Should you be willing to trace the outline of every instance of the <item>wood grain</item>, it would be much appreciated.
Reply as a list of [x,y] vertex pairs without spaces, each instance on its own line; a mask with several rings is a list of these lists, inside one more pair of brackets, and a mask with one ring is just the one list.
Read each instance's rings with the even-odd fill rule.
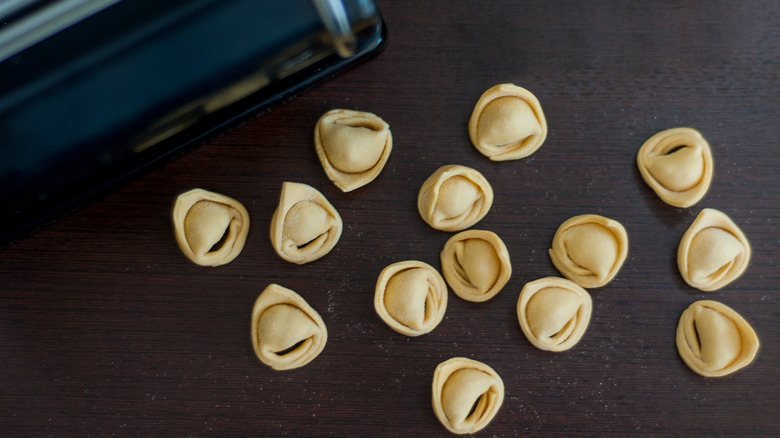
[[[481,436],[776,436],[780,431],[779,337],[780,233],[780,129],[780,3],[769,1],[713,2],[429,1],[379,1],[389,29],[389,46],[379,57],[325,82],[0,252],[0,436],[205,436],[448,436],[431,409],[430,385],[435,365],[456,355],[487,362],[505,379],[505,405]],[[494,231],[504,239],[512,259],[513,277],[503,291],[488,303],[468,303],[451,294],[446,318],[431,334],[412,339],[393,332],[373,313],[373,288],[381,268],[398,260],[419,259],[440,268],[439,253],[450,234],[430,229],[417,215],[415,201],[420,184],[439,166],[454,163],[475,167],[487,177],[496,192],[492,210],[477,227]],[[626,263],[612,284],[592,291],[595,311],[587,334],[573,350],[557,354],[537,350],[524,338],[514,308],[523,283],[556,273],[547,254],[554,232],[565,218],[595,212],[622,222],[631,242]],[[372,111],[390,123],[395,147],[382,174],[368,186],[343,194],[327,179],[314,153],[312,133],[318,117],[333,107]],[[325,351],[307,367],[275,373],[253,355],[248,320],[255,297],[272,281],[296,291],[321,313],[330,333]],[[687,369],[676,353],[673,333],[682,310],[698,299],[718,299],[738,311],[753,325],[762,343],[754,365],[720,380],[704,378]],[[217,268],[196,267],[178,251],[168,216],[176,194],[197,186],[236,198],[248,208],[252,223],[245,251],[231,264]],[[494,164],[471,147],[466,127],[474,104],[484,90],[502,81],[518,84],[537,94],[551,127],[546,143],[531,158]],[[709,194],[695,207],[680,209],[663,204],[642,181],[635,164],[636,150],[654,132],[685,125],[700,130],[712,146],[716,173]],[[676,269],[676,247],[685,229],[704,206],[721,209],[740,225],[754,247],[753,261],[743,277],[720,292],[703,293],[686,286]],[[331,255],[300,267],[279,259],[270,245],[268,230],[283,180],[313,184],[335,205],[345,222],[343,236]]]

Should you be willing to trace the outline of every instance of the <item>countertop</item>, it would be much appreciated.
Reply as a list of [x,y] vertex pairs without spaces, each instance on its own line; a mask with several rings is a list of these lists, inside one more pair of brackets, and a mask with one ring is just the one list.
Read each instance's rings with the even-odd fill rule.
[[[478,436],[776,436],[780,431],[780,329],[780,152],[780,4],[772,1],[717,2],[427,1],[379,1],[390,33],[385,52],[214,138],[0,252],[0,436],[449,436],[431,408],[431,381],[436,365],[456,355],[479,360],[496,369],[505,383],[505,399],[499,414]],[[374,313],[373,292],[380,270],[399,260],[420,260],[440,269],[439,252],[452,234],[432,229],[421,220],[415,204],[419,187],[432,172],[444,164],[462,164],[479,170],[492,185],[496,199],[488,215],[474,227],[498,233],[508,248],[514,273],[505,288],[488,303],[470,303],[451,293],[444,320],[430,334],[414,338],[395,333]],[[587,212],[622,222],[629,236],[628,258],[615,280],[591,291],[594,315],[582,340],[569,351],[554,354],[534,348],[524,336],[517,321],[516,302],[525,282],[558,274],[547,253],[555,231],[565,219]],[[315,154],[312,129],[320,116],[334,107],[374,112],[390,124],[395,146],[383,172],[369,185],[345,194],[328,180]],[[255,298],[272,282],[299,292],[322,317],[330,335],[324,351],[304,368],[276,372],[257,360],[250,341],[250,317]],[[716,299],[738,311],[754,328],[762,344],[754,363],[730,376],[706,379],[685,366],[675,348],[675,327],[684,308],[700,299]],[[169,215],[177,194],[196,186],[238,199],[249,211],[251,226],[244,251],[229,265],[209,269],[190,262],[176,246]],[[537,153],[518,161],[494,162],[479,154],[469,141],[467,126],[474,105],[485,90],[498,83],[514,83],[536,94],[549,123],[549,136]],[[668,206],[643,182],[636,165],[637,149],[654,133],[682,125],[700,130],[712,148],[716,172],[706,198],[688,209]],[[684,232],[702,208],[715,208],[729,215],[750,240],[754,254],[745,275],[720,291],[705,293],[687,286],[678,272],[675,251]],[[284,181],[304,182],[319,189],[343,216],[344,233],[333,251],[322,259],[301,266],[282,260],[270,245],[269,226]]]

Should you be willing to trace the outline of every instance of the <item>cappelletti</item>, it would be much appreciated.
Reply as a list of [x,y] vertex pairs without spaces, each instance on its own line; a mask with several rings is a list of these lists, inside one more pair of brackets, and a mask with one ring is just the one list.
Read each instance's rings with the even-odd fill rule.
[[304,264],[318,259],[329,253],[335,246],[341,235],[343,227],[342,219],[333,205],[316,189],[306,184],[289,182],[285,182],[282,187],[279,204],[272,218],[270,230],[271,243],[279,256],[288,261],[298,264]]
[[702,300],[693,303],[682,313],[677,327],[676,338],[676,345],[681,358],[691,370],[705,377],[721,377],[735,372],[750,364],[755,359],[759,346],[759,340],[754,330],[746,320],[733,309],[719,302],[710,300]]
[[392,150],[393,140],[388,124],[377,115],[366,112],[343,109],[334,109],[324,114],[316,124],[314,135],[315,150],[328,178],[344,192],[352,191],[369,183],[376,178],[384,167]]
[[469,121],[468,131],[472,143],[479,152],[494,161],[516,160],[531,155],[541,147],[547,136],[547,122],[538,99],[527,89],[511,84],[499,84],[485,91],[476,104]]
[[531,344],[542,350],[557,352],[568,350],[579,342],[587,330],[592,312],[592,299],[587,291],[575,283],[567,279],[552,277],[546,277],[526,284],[521,291],[517,304],[517,314],[520,327]]
[[245,244],[249,228],[249,216],[247,210],[240,202],[224,195],[196,188],[179,195],[172,210],[172,218],[177,244],[188,259],[201,266],[219,266],[229,263],[240,254]]
[[276,284],[271,284],[258,296],[253,307],[251,323],[251,339],[254,351],[260,361],[276,370],[287,370],[301,367],[309,363],[322,352],[327,342],[327,330],[324,322],[318,313],[296,292]]
[[392,329],[407,336],[418,336],[431,332],[441,321],[446,311],[448,299],[447,284],[435,268],[423,262],[414,260],[395,262],[383,269],[378,278],[375,290],[374,303],[375,310],[382,320]]
[[752,252],[749,242],[739,227],[724,213],[716,209],[703,209],[684,234],[678,247],[677,261],[679,270],[683,279],[691,286],[702,291],[714,291],[720,289],[734,281],[744,273],[748,266]]
[[508,251],[503,241],[493,232],[485,230],[467,230],[452,236],[446,243],[440,255],[443,276],[452,290],[462,299],[474,302],[484,302],[498,294],[510,279],[512,270]]
[[419,192],[417,201],[418,211],[423,220],[433,228],[444,231],[460,231],[474,225],[486,215],[492,206],[494,196],[492,188],[483,175],[475,169],[460,165],[445,165],[436,170],[422,185]]
[[458,434],[464,434],[475,433],[483,429],[492,421],[499,411],[504,399],[505,393],[503,381],[496,371],[484,363],[464,357],[454,357],[438,365],[434,372],[432,387],[432,405],[435,414],[443,426],[453,433]]
[[563,276],[586,288],[594,288],[603,286],[610,282],[617,274],[626,259],[628,251],[628,237],[624,228],[619,222],[599,215],[586,214],[573,217],[563,222],[555,233],[549,254],[552,262]]
[[691,128],[681,127],[666,130],[658,133],[649,138],[642,146],[637,155],[637,166],[644,180],[664,202],[674,206],[683,208],[692,206],[704,197],[710,186],[713,175],[713,161],[710,145],[698,131]]

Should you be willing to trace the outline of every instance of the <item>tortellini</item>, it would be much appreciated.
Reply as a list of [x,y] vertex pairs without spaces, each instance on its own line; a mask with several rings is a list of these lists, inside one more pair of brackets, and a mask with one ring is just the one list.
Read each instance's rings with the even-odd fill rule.
[[519,323],[523,332],[532,345],[542,350],[556,352],[568,350],[579,342],[588,328],[592,312],[592,299],[586,290],[570,280],[554,277],[546,277],[526,284],[521,291],[517,305],[517,312]]
[[710,146],[698,131],[690,128],[681,127],[667,130],[658,133],[649,138],[641,147],[637,156],[637,162],[638,168],[644,180],[658,195],[665,202],[674,206],[684,208],[692,206],[704,197],[709,188],[713,174],[713,161]]
[[337,243],[342,233],[343,227],[342,219],[337,211],[319,191],[308,185],[300,183],[285,182],[282,187],[279,204],[272,218],[270,230],[270,236],[272,244],[278,255],[288,261],[298,264],[304,264],[318,259],[329,253]]
[[441,322],[446,311],[448,299],[448,293],[445,281],[433,267],[421,261],[410,260],[394,263],[386,267],[380,274],[376,284],[374,302],[375,311],[388,326],[399,333],[409,336],[419,336],[430,332]]
[[348,192],[368,184],[377,177],[385,165],[392,150],[392,136],[388,124],[375,114],[345,109],[334,109],[323,115],[316,124],[314,135],[315,150],[329,179],[344,192]]
[[717,301],[702,300],[693,303],[681,314],[676,333],[676,345],[681,358],[691,370],[705,377],[721,377],[735,372],[751,363],[756,356],[759,346],[759,340],[754,330],[744,318],[731,308]]
[[627,256],[628,250],[628,238],[625,229],[619,222],[602,216],[591,214],[587,214],[570,218],[560,225],[553,239],[552,246],[549,252],[551,260],[560,273],[567,278],[586,288],[594,288],[604,286],[613,279],[622,266]]
[[500,84],[486,90],[477,102],[469,121],[469,135],[472,143],[479,152],[494,161],[516,160],[529,156],[540,148],[547,136],[547,122],[538,99],[529,91],[513,84]]
[[478,432],[487,426],[494,418],[500,409],[505,396],[504,383],[496,371],[484,363],[463,357],[454,357],[438,365],[434,372],[432,386],[432,404],[434,412],[441,424],[451,432],[457,434],[469,434]]
[[437,170],[422,184],[417,201],[418,211],[424,221],[433,228],[443,231],[461,231],[475,224],[483,218],[491,208],[494,196],[492,188],[483,175],[475,169],[460,165],[444,165]]
[[720,289],[732,282],[742,275],[747,268],[751,257],[751,247],[747,239],[741,230],[726,214],[714,209],[707,208],[702,210],[683,236],[679,244],[677,257],[678,267],[682,277],[689,285],[699,290],[708,292]]
[[249,216],[245,207],[236,200],[220,194],[197,188],[179,195],[172,210],[172,218],[176,240],[183,253],[193,262],[202,266],[219,266],[229,263],[240,254],[245,244],[249,228]]
[[511,277],[511,265],[508,252],[504,243],[495,233],[484,230],[467,230],[452,236],[446,243],[440,256],[443,275],[451,289],[462,299],[474,302],[484,302],[494,297],[504,287]]
[[276,370],[287,370],[301,367],[309,363],[322,352],[327,342],[327,329],[320,315],[299,295],[293,291],[277,284],[271,284],[259,295],[253,307],[251,323],[251,338],[254,351],[261,362]]

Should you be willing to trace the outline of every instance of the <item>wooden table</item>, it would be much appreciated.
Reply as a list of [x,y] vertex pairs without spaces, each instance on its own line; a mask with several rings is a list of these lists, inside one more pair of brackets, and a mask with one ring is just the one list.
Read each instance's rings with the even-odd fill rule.
[[[378,57],[325,82],[15,244],[0,252],[0,436],[448,436],[431,409],[431,378],[437,364],[457,355],[489,363],[504,379],[507,397],[497,417],[480,436],[776,436],[780,431],[780,338],[778,334],[780,269],[780,128],[780,4],[772,1],[659,2],[429,1],[380,1],[390,32],[388,48]],[[451,234],[430,229],[418,215],[415,202],[419,186],[439,166],[455,162],[481,171],[495,188],[495,205],[477,227],[499,233],[508,247],[514,272],[505,290],[486,304],[469,303],[451,294],[445,320],[430,334],[413,339],[393,332],[374,312],[372,300],[378,274],[388,263],[415,258],[440,268],[439,253]],[[559,223],[583,212],[600,214],[622,222],[631,243],[625,266],[609,286],[591,290],[595,311],[585,338],[569,352],[555,354],[535,349],[519,329],[515,307],[521,287],[530,280],[558,274],[546,253]],[[256,296],[271,282],[300,292],[323,317],[330,335],[325,351],[305,368],[276,373],[256,359],[249,338],[250,313]],[[326,177],[313,149],[312,131],[319,116],[334,107],[376,112],[391,125],[395,147],[382,174],[366,187],[343,194]],[[725,378],[708,379],[691,372],[678,357],[674,341],[677,319],[689,303],[714,298],[736,309],[753,325],[762,342],[754,364]],[[249,209],[252,225],[245,249],[234,262],[219,268],[198,267],[183,256],[174,239],[169,214],[176,194],[196,186],[235,197]],[[483,90],[504,81],[527,87],[541,100],[550,128],[546,144],[528,159],[500,163],[489,161],[471,146],[466,127],[473,107]],[[694,126],[710,141],[715,161],[715,177],[705,200],[686,210],[665,205],[641,179],[635,163],[636,151],[651,134],[676,126]],[[682,234],[704,206],[723,210],[743,229],[753,245],[753,261],[744,276],[721,291],[705,294],[685,285],[676,267],[676,249]],[[268,230],[283,181],[299,181],[317,187],[336,207],[344,220],[344,233],[332,254],[302,267],[282,260],[271,247]]]

